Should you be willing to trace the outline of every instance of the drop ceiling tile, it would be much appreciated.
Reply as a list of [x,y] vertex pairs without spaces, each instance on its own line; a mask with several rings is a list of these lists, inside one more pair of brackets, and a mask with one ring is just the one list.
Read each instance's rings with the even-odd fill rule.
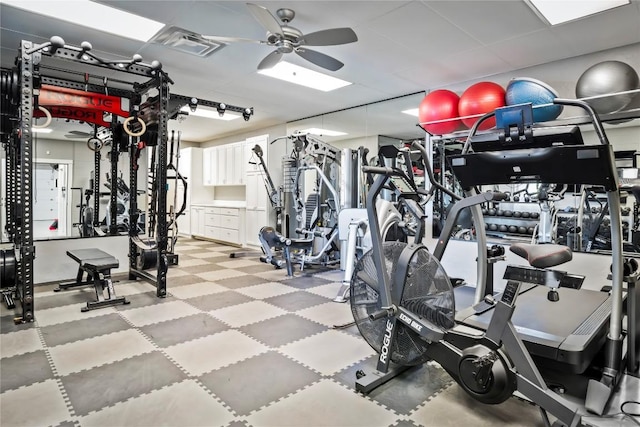
[[[525,3],[520,1],[479,1],[467,0],[465,1],[423,1],[427,6],[437,12],[441,17],[457,27],[461,31],[471,36],[484,44],[489,44],[545,28],[546,26]],[[493,25],[498,21],[501,25]]]
[[574,56],[575,52],[557,36],[551,32],[545,31],[539,31],[489,45],[489,50],[509,64],[515,69],[541,64]]
[[461,32],[459,28],[444,19],[422,3],[412,2],[368,23],[366,27],[375,31],[412,49],[415,55],[435,57],[467,50],[482,45],[470,35]]

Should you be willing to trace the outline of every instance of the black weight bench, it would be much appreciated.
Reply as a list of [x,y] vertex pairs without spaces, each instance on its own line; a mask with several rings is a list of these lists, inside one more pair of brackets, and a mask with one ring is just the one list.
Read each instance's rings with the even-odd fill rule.
[[[100,249],[91,249],[80,249],[67,251],[67,255],[79,263],[78,273],[75,281],[71,282],[62,283],[53,291],[57,292],[65,289],[89,286],[93,285],[97,300],[88,302],[81,310],[83,312],[108,306],[131,303],[124,297],[117,297],[115,291],[111,277],[111,269],[120,267],[118,259]],[[88,278],[84,282],[83,277],[86,272]]]

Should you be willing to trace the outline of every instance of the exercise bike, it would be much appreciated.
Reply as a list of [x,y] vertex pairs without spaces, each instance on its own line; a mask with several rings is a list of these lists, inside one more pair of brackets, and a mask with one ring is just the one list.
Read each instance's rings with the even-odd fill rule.
[[[549,268],[570,261],[572,254],[568,247],[551,243],[539,245],[514,244],[510,250],[528,260],[531,266],[508,270],[506,287],[500,295],[485,294],[487,273],[486,239],[481,208],[482,203],[505,200],[504,193],[476,193],[477,185],[507,184],[514,180],[533,180],[577,185],[584,182],[605,187],[611,206],[619,207],[613,151],[593,110],[585,102],[556,99],[555,103],[580,107],[587,110],[602,144],[585,147],[577,129],[533,129],[531,106],[515,106],[483,116],[472,129],[462,154],[452,158],[453,169],[468,196],[455,204],[432,254],[423,244],[382,243],[373,202],[390,176],[401,174],[397,169],[368,167],[362,169],[378,175],[368,195],[369,222],[374,237],[372,250],[361,259],[352,278],[351,301],[354,318],[363,337],[379,353],[377,373],[359,378],[355,388],[362,391],[385,381],[395,374],[389,370],[390,361],[402,365],[415,365],[431,360],[438,362],[468,393],[480,402],[495,404],[507,399],[517,391],[523,397],[539,406],[546,425],[550,425],[547,411],[568,427],[581,425],[583,410],[602,415],[626,368],[631,373],[638,372],[638,345],[631,339],[637,335],[637,309],[628,308],[628,334],[622,328],[622,265],[619,215],[612,215],[614,250],[612,258],[612,293],[563,289],[560,299],[548,298],[555,293],[540,290],[547,287],[556,290],[569,275]],[[473,306],[457,312],[455,294],[449,276],[440,263],[459,213],[470,207],[477,234],[478,256],[478,282]],[[561,395],[547,385],[548,376],[554,369],[558,379],[569,387],[572,380],[584,387],[584,395]],[[498,120],[498,136],[479,135],[479,139],[473,139],[478,124],[495,114]],[[545,309],[561,310],[564,318],[551,314],[548,322],[534,322]],[[553,336],[544,329],[550,324],[559,331]],[[514,314],[515,305],[520,299],[524,308]],[[530,313],[534,314],[533,323],[522,323]],[[629,303],[637,301],[630,288]],[[626,356],[622,344],[628,335]],[[516,121],[522,117],[529,118],[524,124]]]
[[580,417],[575,406],[548,389],[511,322],[520,286],[519,282],[511,281],[497,300],[488,297],[482,302],[495,310],[486,332],[473,335],[467,331],[456,329],[455,312],[455,299],[451,280],[437,259],[443,254],[459,212],[466,207],[479,208],[483,203],[503,200],[507,196],[501,193],[486,193],[463,199],[452,208],[438,244],[433,254],[421,243],[382,242],[375,205],[375,201],[386,181],[392,176],[401,176],[402,172],[394,168],[364,167],[365,172],[379,174],[368,194],[369,222],[372,233],[372,250],[363,257],[356,267],[352,281],[351,296],[352,311],[361,334],[379,354],[377,365],[378,372],[388,372],[391,361],[400,365],[416,365],[434,359],[472,396],[483,403],[496,404],[505,401],[517,390],[568,425],[579,425]]

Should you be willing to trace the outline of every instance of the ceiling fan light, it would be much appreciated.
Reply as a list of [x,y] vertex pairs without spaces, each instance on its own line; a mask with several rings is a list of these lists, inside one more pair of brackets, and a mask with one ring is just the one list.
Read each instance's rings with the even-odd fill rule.
[[353,83],[324,74],[296,65],[290,63],[286,61],[282,61],[271,68],[259,70],[258,73],[264,75],[325,92],[335,90],[352,84]]

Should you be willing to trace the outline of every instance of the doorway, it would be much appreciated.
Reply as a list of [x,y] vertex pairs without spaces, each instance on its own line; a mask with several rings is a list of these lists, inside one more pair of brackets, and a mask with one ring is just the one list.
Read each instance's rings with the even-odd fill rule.
[[54,238],[69,237],[71,228],[70,206],[71,200],[69,193],[69,184],[71,176],[72,160],[44,160],[38,159],[34,162],[33,191],[33,235],[35,240]]

